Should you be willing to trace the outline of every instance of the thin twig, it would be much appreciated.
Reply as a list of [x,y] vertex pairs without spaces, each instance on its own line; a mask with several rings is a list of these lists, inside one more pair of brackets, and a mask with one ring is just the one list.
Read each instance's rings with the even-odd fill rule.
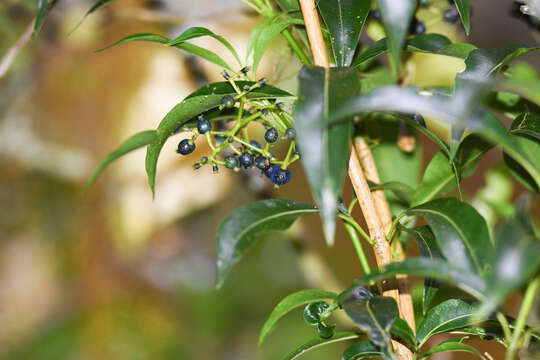
[[27,27],[21,36],[18,40],[5,54],[0,62],[0,78],[2,78],[8,71],[12,64],[14,60],[31,38],[33,32],[34,30],[35,18]]

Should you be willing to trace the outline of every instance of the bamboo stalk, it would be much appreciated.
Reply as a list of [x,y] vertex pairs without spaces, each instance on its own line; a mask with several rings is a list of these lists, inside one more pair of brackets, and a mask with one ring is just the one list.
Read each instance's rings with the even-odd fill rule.
[[[355,149],[353,145],[349,165],[349,176],[353,185],[369,230],[370,236],[375,241],[374,250],[378,266],[381,266],[392,262],[392,251],[390,245],[386,239],[385,224],[389,221],[389,227],[391,223],[391,216],[382,221],[376,207],[374,197],[371,192]],[[299,0],[313,56],[316,65],[328,68],[329,63],[314,0]],[[393,341],[393,344],[396,354],[400,360],[412,360],[412,354],[409,349],[397,342]],[[401,311],[401,302],[398,290],[389,286],[389,282],[382,282],[383,295],[394,297]],[[372,170],[378,175],[374,162]]]

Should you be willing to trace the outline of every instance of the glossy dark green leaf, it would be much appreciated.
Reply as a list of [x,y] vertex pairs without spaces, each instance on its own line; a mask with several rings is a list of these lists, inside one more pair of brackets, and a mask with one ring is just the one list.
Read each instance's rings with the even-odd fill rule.
[[226,217],[221,224],[218,230],[216,245],[217,267],[217,275],[216,284],[218,288],[222,285],[226,277],[234,264],[238,262],[241,258],[255,243],[259,234],[270,231],[284,230],[290,227],[299,217],[312,214],[318,213],[318,211],[314,206],[298,202],[293,200],[277,199],[269,199],[247,204],[242,206],[235,210]]
[[504,301],[509,294],[518,289],[532,276],[540,269],[540,239],[532,225],[530,209],[530,198],[520,198],[516,206],[516,216],[503,222],[497,229],[495,234],[496,244],[496,251],[492,263],[492,270],[487,278],[488,289],[486,293],[486,299],[482,302],[479,313],[485,315],[491,313],[500,304]]
[[464,28],[467,35],[469,35],[470,31],[470,9],[469,0],[455,0],[454,2],[461,18],[462,23]]
[[300,6],[299,5],[298,0],[276,0],[276,2],[282,10],[288,12],[292,11],[296,11],[300,10]]
[[321,346],[343,341],[352,340],[356,339],[360,337],[359,335],[352,332],[336,332],[331,339],[325,339],[318,337],[314,338],[303,344],[298,347],[280,359],[283,360],[293,360],[299,357],[308,351]]
[[[435,154],[429,163],[424,173],[422,181],[420,185],[416,190],[412,198],[411,206],[415,206],[433,199],[440,194],[447,192],[454,188],[457,184],[456,174],[450,161],[446,150],[441,150]],[[472,135],[465,138],[460,145],[457,152],[455,164],[459,175],[460,180],[472,174],[477,164],[480,157],[493,146],[477,136]]]
[[341,307],[345,312],[362,331],[366,333],[373,344],[382,348],[389,348],[391,345],[391,339],[390,330],[393,324],[399,316],[399,310],[396,302],[394,298],[375,295],[364,287],[361,286],[351,291],[346,297],[340,297],[339,303]]
[[490,262],[493,252],[493,243],[485,219],[470,205],[453,198],[442,199],[442,197],[407,210],[407,214],[425,218],[434,234],[439,249],[449,263],[459,268],[482,275],[489,271]]
[[134,150],[150,144],[156,137],[156,130],[148,130],[137,133],[126,140],[115,150],[107,155],[100,163],[96,168],[88,181],[87,187],[88,186],[92,185],[97,179],[103,170],[114,161],[124,155]]
[[529,113],[524,113],[515,119],[512,124],[510,128],[510,133],[520,135],[526,135],[539,141],[540,141],[540,116],[535,114]]
[[351,123],[345,123],[329,127],[321,127],[315,125],[325,122],[329,114],[352,96],[359,92],[359,73],[351,69],[311,67],[304,67],[299,74],[299,89],[298,100],[294,114],[298,145],[302,154],[302,163],[311,186],[312,192],[320,210],[327,243],[332,246],[334,240],[335,226],[335,216],[338,199],[341,194],[350,149]]
[[[230,66],[217,54],[211,51],[190,43],[182,42],[172,46],[202,58],[217,65],[226,69],[232,70]],[[165,45],[167,45],[171,40],[160,35],[149,33],[140,33],[138,34],[130,35],[104,48],[97,50],[96,52],[104,51],[121,44],[134,41],[142,41],[158,43]]]
[[388,44],[393,72],[396,78],[398,76],[400,57],[404,41],[409,29],[409,25],[415,10],[417,2],[416,0],[402,0],[398,2],[394,0],[377,0],[377,4],[382,16],[382,20],[388,40]]
[[371,342],[367,341],[360,341],[362,342],[357,342],[348,347],[344,352],[340,360],[356,360],[383,356],[383,355],[379,348],[374,346]]
[[367,284],[374,281],[389,279],[402,274],[407,275],[436,278],[458,287],[464,291],[479,299],[483,299],[483,293],[487,287],[482,277],[474,273],[470,273],[465,270],[457,268],[447,262],[440,259],[432,259],[420,257],[412,257],[400,262],[394,262],[373,271],[369,274],[357,278],[351,287],[339,295],[338,301],[349,296],[351,292],[359,286]]
[[[408,234],[412,236],[416,243],[422,257],[433,259],[443,259],[442,255],[437,245],[434,235],[428,226],[419,227],[410,229],[404,228],[403,230]],[[425,278],[424,284],[422,302],[422,313],[425,315],[432,301],[440,286],[440,281],[432,278]]]
[[285,29],[294,24],[303,24],[302,20],[289,17],[283,17],[283,14],[278,14],[273,17],[266,20],[253,29],[248,40],[247,51],[246,58],[253,54],[252,69],[253,74],[256,74],[257,69],[264,53],[274,38],[278,36]]
[[350,66],[358,44],[361,32],[371,7],[370,1],[344,0],[327,0],[318,2],[319,11],[327,26],[335,60],[337,67],[343,67]]
[[470,323],[474,313],[474,305],[469,302],[459,299],[450,299],[432,308],[426,315],[419,325],[416,333],[416,337],[419,344],[419,348],[433,335],[450,331],[468,326]]
[[414,332],[403,318],[398,318],[392,325],[390,332],[396,337],[413,349],[416,347],[416,338]]
[[430,357],[435,354],[445,352],[465,352],[473,354],[482,359],[485,359],[480,352],[473,347],[469,345],[462,343],[465,338],[453,338],[455,339],[450,339],[442,342],[430,348],[424,355],[423,359],[426,359]]
[[39,32],[44,22],[50,8],[50,4],[48,0],[38,0],[37,3],[37,13],[36,15],[32,37],[35,37]]
[[302,290],[289,295],[278,303],[263,326],[259,338],[258,344],[261,345],[267,335],[272,332],[278,320],[297,307],[316,301],[331,300],[336,300],[337,294],[329,291],[321,290],[315,290],[311,289],[309,290]]
[[[167,139],[192,118],[204,112],[219,106],[221,98],[225,95],[230,95],[235,96],[236,92],[230,83],[226,82],[210,83],[191,94],[173,108],[169,112],[162,120],[158,126],[156,139],[148,146],[145,165],[148,178],[149,185],[153,193],[155,188],[155,181],[158,157]],[[289,93],[269,85],[265,85],[248,93],[247,97],[251,99],[262,99],[292,97]],[[254,82],[244,81],[236,81],[236,85],[241,88],[254,85]]]

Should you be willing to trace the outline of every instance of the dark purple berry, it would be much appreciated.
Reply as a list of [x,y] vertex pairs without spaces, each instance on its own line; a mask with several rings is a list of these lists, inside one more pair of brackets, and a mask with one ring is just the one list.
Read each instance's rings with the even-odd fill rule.
[[193,167],[195,170],[200,169],[202,165],[199,163],[195,163],[193,166]]
[[290,170],[286,169],[282,169],[280,166],[273,168],[270,179],[271,179],[271,181],[277,185],[283,185],[289,182],[291,178],[291,174]]
[[197,128],[200,134],[204,134],[209,131],[211,130],[211,124],[209,120],[201,116],[198,121],[197,126]]
[[228,71],[223,71],[221,74],[225,80],[229,80],[230,79],[230,75],[226,72]]
[[277,141],[279,136],[279,135],[278,131],[274,128],[273,127],[269,129],[268,129],[265,134],[265,140],[270,143],[273,143]]
[[215,140],[218,145],[222,143],[226,140],[226,136],[221,134],[217,134],[216,136],[215,134]]
[[218,165],[213,165],[213,173],[216,174],[219,172],[219,169]]
[[379,21],[382,19],[381,14],[379,10],[372,10],[370,14],[373,19]]
[[270,163],[268,159],[263,156],[259,156],[255,159],[254,163],[257,168],[263,171],[265,171],[270,167]]
[[456,8],[452,7],[450,8],[448,8],[444,13],[443,17],[444,21],[448,22],[449,23],[456,23],[459,19],[459,14]]
[[282,110],[282,106],[283,104],[279,102],[278,101],[275,105],[278,110]]
[[183,155],[187,155],[191,153],[195,150],[196,147],[192,140],[188,139],[183,139],[178,145],[178,147],[177,152]]
[[270,165],[264,172],[265,176],[266,176],[271,179],[272,174],[274,170],[274,169],[279,168],[279,165],[278,165],[272,164],[274,165]]
[[245,92],[249,92],[251,88],[249,87],[251,86],[245,85],[244,84],[243,91]]
[[251,142],[250,140],[250,145],[259,149],[262,149],[261,145],[256,141],[252,140]]
[[261,113],[264,115],[268,115],[269,112],[268,109],[265,108],[261,110]]
[[243,67],[240,71],[241,73],[246,74],[248,73],[249,69],[249,67]]
[[233,155],[229,156],[228,155],[225,159],[225,164],[226,168],[231,169],[239,168],[238,167],[239,162],[237,157]]
[[291,140],[295,139],[296,137],[296,130],[293,128],[288,128],[285,133],[286,137]]
[[241,154],[239,158],[240,164],[246,169],[252,166],[253,166],[254,161],[254,157],[252,154],[245,152]]
[[229,95],[226,95],[222,97],[220,102],[222,107],[228,108],[232,108],[235,104],[236,101],[235,100],[233,96]]
[[425,33],[426,32],[426,28],[424,23],[416,18],[413,18],[412,22],[411,22],[409,30],[411,34],[416,35],[421,35]]
[[267,81],[265,77],[264,77],[260,79],[259,78],[258,82],[260,86],[261,86],[265,85]]

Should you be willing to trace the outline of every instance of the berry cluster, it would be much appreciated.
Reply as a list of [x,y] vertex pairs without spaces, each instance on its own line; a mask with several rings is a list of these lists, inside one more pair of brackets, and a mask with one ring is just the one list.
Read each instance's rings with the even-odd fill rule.
[[[191,137],[180,141],[177,152],[182,155],[190,155],[196,148],[195,141],[197,137],[204,136],[212,152],[209,156],[202,157],[200,162],[194,164],[194,169],[199,169],[206,164],[212,166],[214,173],[218,173],[220,165],[237,172],[242,169],[257,169],[274,183],[276,187],[288,183],[291,178],[291,172],[287,167],[301,157],[295,146],[296,131],[292,126],[293,118],[284,108],[283,104],[270,99],[261,99],[255,100],[248,98],[250,92],[265,85],[267,80],[263,78],[251,85],[246,85],[240,89],[236,81],[247,80],[248,67],[244,67],[237,73],[230,74],[226,71],[222,71],[222,76],[229,82],[235,91],[236,95],[226,95],[221,99],[217,117],[213,111],[211,121],[209,113],[200,115],[190,123],[196,122],[196,127],[183,129],[193,132]],[[249,137],[248,125],[253,123],[257,123],[265,127],[264,140],[264,146]],[[289,141],[288,150],[283,160],[279,160],[270,152],[280,139]],[[213,119],[220,119],[220,115],[228,114],[229,123],[218,125],[214,131],[212,124]]]
[[312,326],[316,326],[317,332],[320,337],[324,339],[332,338],[335,329],[335,325],[330,326],[325,323],[325,320],[330,316],[334,309],[327,303],[323,301],[317,301],[309,304],[305,307],[303,315],[304,320],[307,324]]

